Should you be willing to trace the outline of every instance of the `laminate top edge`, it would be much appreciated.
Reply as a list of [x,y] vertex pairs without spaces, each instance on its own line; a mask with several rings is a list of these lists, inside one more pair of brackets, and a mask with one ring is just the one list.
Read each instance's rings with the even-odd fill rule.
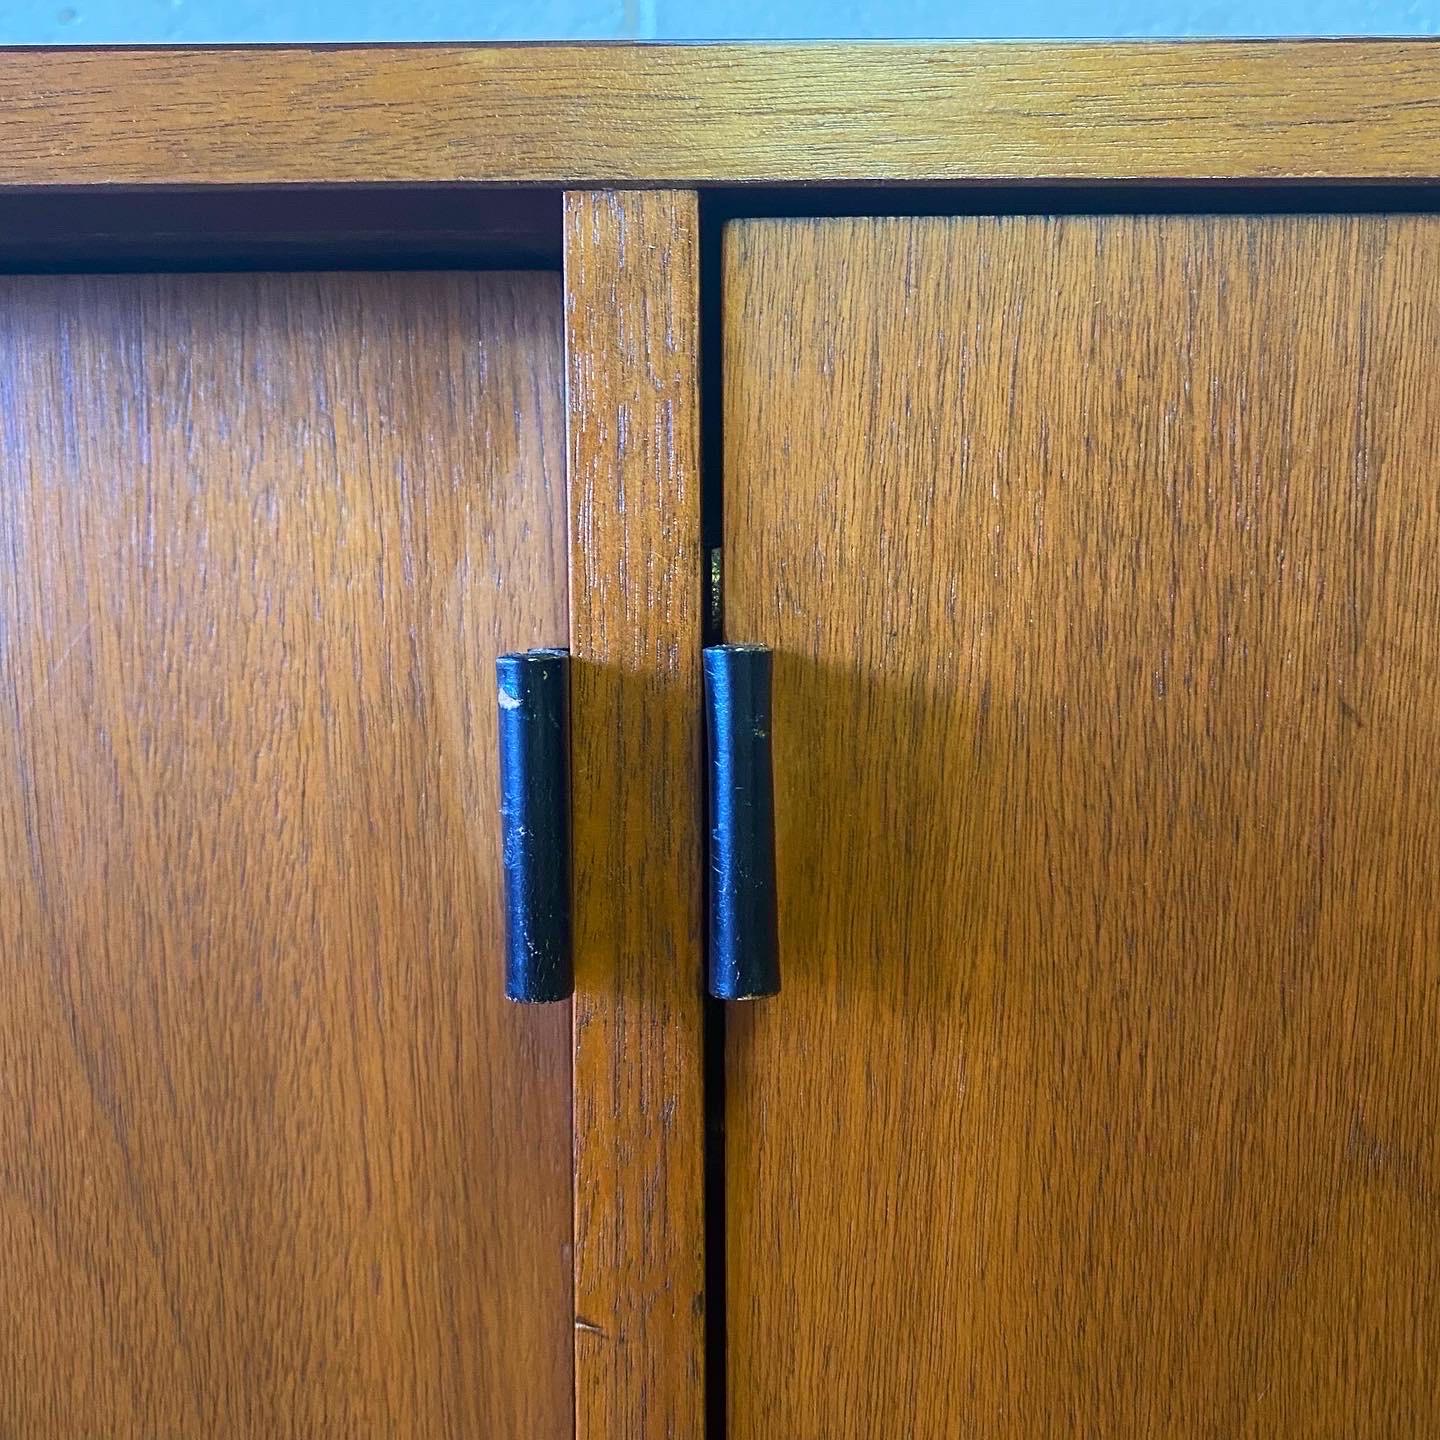
[[1140,181],[1421,181],[1440,178],[1440,44],[1419,40],[844,43],[720,45],[549,44],[0,50],[0,188],[446,184],[595,186]]

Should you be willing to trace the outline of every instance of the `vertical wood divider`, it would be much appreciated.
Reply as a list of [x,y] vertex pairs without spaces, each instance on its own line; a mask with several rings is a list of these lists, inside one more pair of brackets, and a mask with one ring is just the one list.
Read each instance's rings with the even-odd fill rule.
[[576,1430],[578,1440],[702,1437],[704,1426],[704,1266],[702,1029],[701,550],[698,198],[690,190],[567,192],[563,213],[569,482],[575,919],[574,1074]]

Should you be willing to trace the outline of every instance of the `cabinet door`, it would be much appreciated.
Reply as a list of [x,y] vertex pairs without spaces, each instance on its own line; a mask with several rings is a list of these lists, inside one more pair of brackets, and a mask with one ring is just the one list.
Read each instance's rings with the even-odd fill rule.
[[493,658],[499,648],[566,639],[560,296],[555,276],[351,275],[13,278],[0,283],[0,834],[0,1433],[22,1437],[557,1437],[571,1434],[569,1007],[512,1008],[502,997]]
[[726,1175],[730,1432],[736,1436],[1417,1436],[1440,1426],[1440,413],[1440,223],[1424,216],[1035,217],[757,222],[731,226],[725,244],[725,529],[728,636],[777,647],[775,751],[784,987],[779,999],[728,1011]]

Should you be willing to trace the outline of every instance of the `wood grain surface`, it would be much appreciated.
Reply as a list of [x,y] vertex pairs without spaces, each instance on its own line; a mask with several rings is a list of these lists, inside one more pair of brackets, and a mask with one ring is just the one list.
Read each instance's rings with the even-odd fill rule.
[[556,276],[372,275],[7,279],[0,287],[0,784],[0,1267],[0,1434],[18,1437],[569,1437],[572,1426],[569,1008],[515,1008],[503,999],[492,657],[500,646],[563,641],[566,626],[560,291]]
[[570,184],[892,180],[923,183],[971,180],[1440,178],[1440,49],[1430,40],[1324,42],[998,43],[651,46],[460,46],[0,51],[0,186],[42,186],[473,182]]
[[568,382],[576,985],[574,1004],[575,1264],[577,1434],[580,1440],[698,1440],[704,1433],[703,1361],[705,1320],[703,1166],[700,713],[699,208],[693,192],[570,193],[565,200],[565,297]]
[[727,622],[730,638],[777,646],[775,750],[784,990],[777,1000],[731,1010],[728,1031],[729,1413],[737,1437],[974,1436],[1418,1437],[1440,1425],[1440,511],[1433,473],[1440,442],[1440,223],[1424,217],[1130,217],[746,223],[727,232],[724,275]]

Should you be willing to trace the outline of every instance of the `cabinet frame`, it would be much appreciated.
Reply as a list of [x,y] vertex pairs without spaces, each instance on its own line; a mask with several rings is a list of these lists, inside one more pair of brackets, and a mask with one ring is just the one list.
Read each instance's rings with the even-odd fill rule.
[[[1148,185],[1240,187],[1263,204],[1310,187],[1400,185],[1429,204],[1440,172],[1440,42],[1376,41],[738,45],[458,45],[0,51],[0,268],[16,270],[533,265],[565,272],[571,644],[577,659],[575,709],[577,978],[573,1058],[577,1436],[722,1434],[723,1320],[712,1253],[707,1357],[707,1222],[718,1225],[713,1177],[707,1206],[705,1115],[720,1077],[706,1061],[699,660],[719,476],[706,349],[713,346],[711,242],[723,217],[777,204],[805,210],[820,192],[763,187],[924,187],[933,206],[980,186],[1123,185],[1138,206]],[[894,204],[894,192],[858,188],[846,204]],[[638,801],[617,778],[643,764],[649,781]]]

